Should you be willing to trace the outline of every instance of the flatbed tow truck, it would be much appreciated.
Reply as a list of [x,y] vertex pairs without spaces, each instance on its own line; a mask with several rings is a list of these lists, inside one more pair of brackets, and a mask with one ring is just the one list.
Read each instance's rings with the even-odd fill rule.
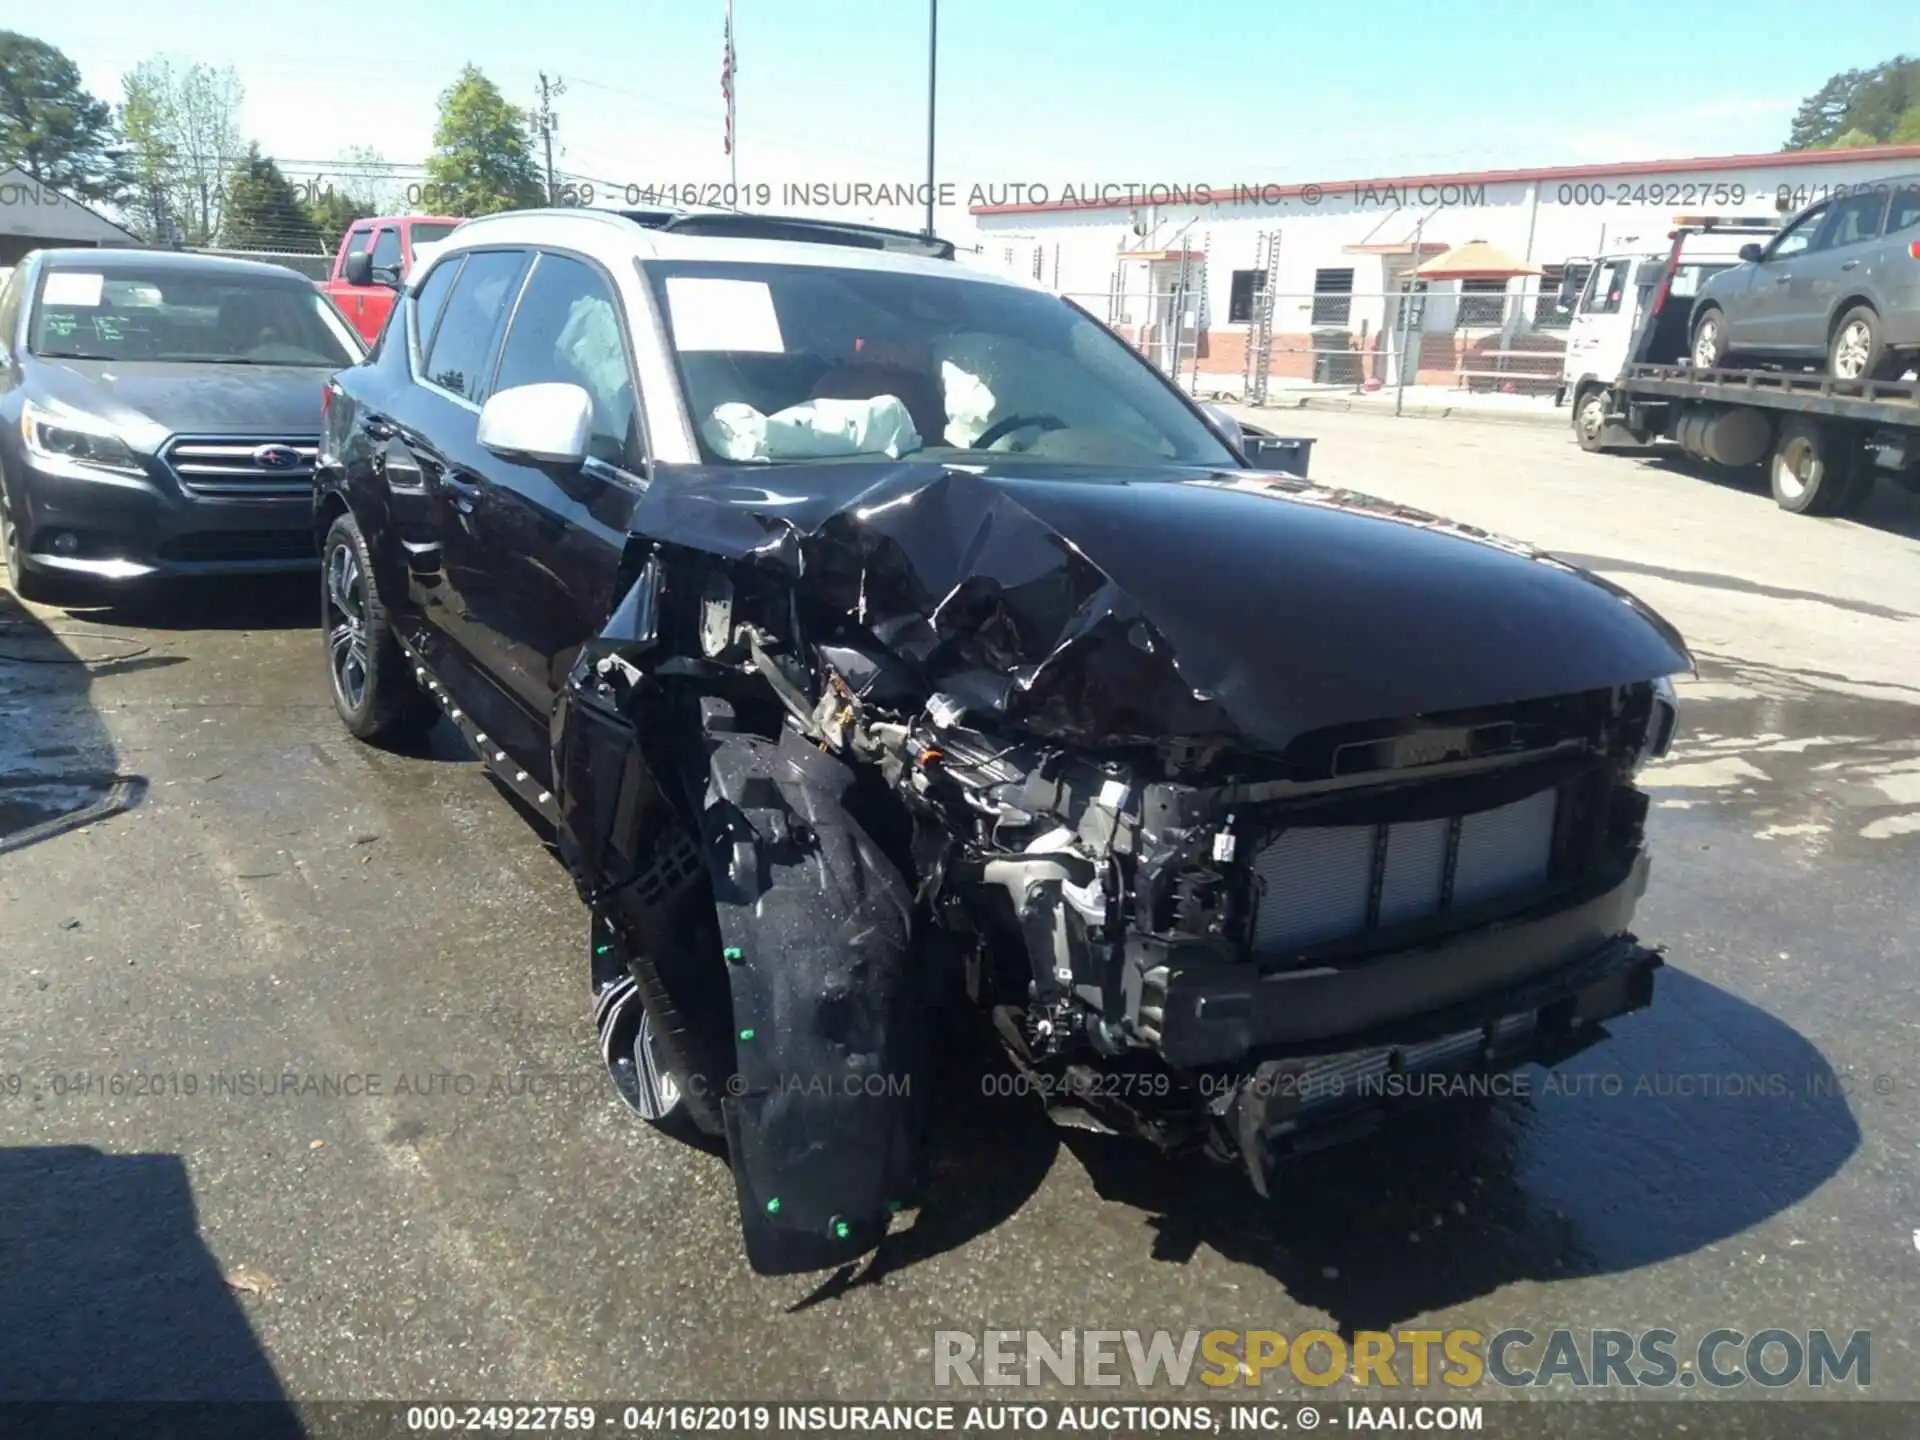
[[[1665,261],[1627,256],[1594,265],[1569,337],[1565,398],[1571,398],[1575,435],[1585,450],[1608,451],[1672,442],[1694,457],[1730,469],[1766,463],[1774,499],[1782,508],[1799,514],[1841,516],[1859,509],[1882,476],[1920,492],[1920,381],[1843,380],[1820,374],[1782,369],[1694,369],[1687,358],[1693,292],[1703,274],[1719,267],[1715,243],[1743,234],[1770,233],[1770,221],[1681,215],[1677,220]],[[1620,288],[1639,298],[1628,314],[1632,337],[1622,365],[1609,381],[1588,368],[1597,357],[1575,350],[1583,321],[1593,330],[1621,309]]]

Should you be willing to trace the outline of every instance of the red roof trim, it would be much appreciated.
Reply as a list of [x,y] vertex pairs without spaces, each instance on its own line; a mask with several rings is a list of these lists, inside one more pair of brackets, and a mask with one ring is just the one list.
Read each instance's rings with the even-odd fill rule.
[[[1228,203],[1237,186],[1257,192],[1263,201],[1298,198],[1309,188],[1332,199],[1357,187],[1377,189],[1446,184],[1469,185],[1623,177],[1679,173],[1706,173],[1745,169],[1831,165],[1870,160],[1920,160],[1920,144],[1874,146],[1843,150],[1810,150],[1693,158],[1339,180],[1309,184],[1269,185],[1256,182],[1239,182],[1207,187],[1217,203]],[[1131,209],[1144,202],[1137,199],[1117,198],[1057,202],[970,206],[969,214],[984,216]]]

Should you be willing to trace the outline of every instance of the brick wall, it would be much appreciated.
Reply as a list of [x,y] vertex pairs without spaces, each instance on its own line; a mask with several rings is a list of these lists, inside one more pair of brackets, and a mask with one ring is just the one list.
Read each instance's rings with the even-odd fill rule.
[[[1558,376],[1565,341],[1557,335],[1525,334],[1504,347],[1498,334],[1461,335],[1448,333],[1422,335],[1414,383],[1455,386],[1461,369],[1493,369],[1497,363],[1514,371],[1518,380]],[[1248,330],[1237,327],[1204,331],[1199,352],[1198,373],[1239,376],[1245,374]],[[1314,373],[1314,337],[1308,333],[1273,335],[1269,374],[1274,378],[1311,379]],[[1361,378],[1387,383],[1391,380],[1391,347],[1397,337],[1369,335],[1357,369]],[[1503,349],[1537,352],[1540,358],[1494,360],[1486,352]],[[1498,381],[1475,381],[1484,385],[1497,385]]]

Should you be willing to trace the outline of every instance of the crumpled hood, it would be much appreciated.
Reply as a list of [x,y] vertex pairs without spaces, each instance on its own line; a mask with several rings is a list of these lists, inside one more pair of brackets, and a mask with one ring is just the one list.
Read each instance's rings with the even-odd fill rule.
[[332,370],[327,367],[87,360],[40,360],[35,367],[36,390],[46,397],[108,420],[121,427],[136,448],[150,450],[170,434],[231,434],[293,438],[319,434],[321,393]]
[[793,568],[808,608],[853,613],[935,685],[969,706],[1042,732],[1096,744],[1175,737],[1238,737],[1267,749],[1326,726],[1499,704],[1636,682],[1689,669],[1692,661],[1673,627],[1621,589],[1536,550],[1397,505],[1287,477],[1243,471],[1088,473],[1076,467],[1010,467],[992,474],[933,465],[866,463],[673,477],[641,511],[640,529],[659,538]]

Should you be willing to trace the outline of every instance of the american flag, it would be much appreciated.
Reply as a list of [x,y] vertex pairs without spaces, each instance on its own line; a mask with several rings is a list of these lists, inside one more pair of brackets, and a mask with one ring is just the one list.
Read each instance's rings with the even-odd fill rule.
[[721,87],[726,107],[724,144],[724,153],[732,155],[734,146],[734,116],[735,110],[733,81],[736,68],[735,57],[732,0],[728,0],[721,77]]

